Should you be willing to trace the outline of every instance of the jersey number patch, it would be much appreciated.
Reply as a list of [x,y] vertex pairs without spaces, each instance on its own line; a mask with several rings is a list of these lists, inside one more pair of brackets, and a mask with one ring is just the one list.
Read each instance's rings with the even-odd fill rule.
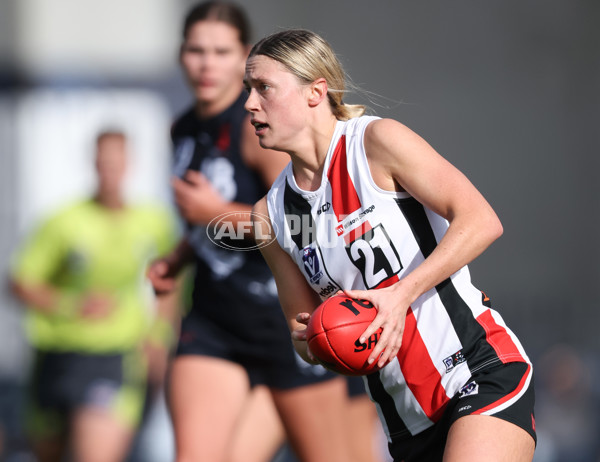
[[398,253],[381,223],[375,227],[367,231],[346,245],[346,251],[351,261],[358,269],[361,272],[365,286],[368,290],[374,288],[385,280],[400,272],[403,267],[399,257]]

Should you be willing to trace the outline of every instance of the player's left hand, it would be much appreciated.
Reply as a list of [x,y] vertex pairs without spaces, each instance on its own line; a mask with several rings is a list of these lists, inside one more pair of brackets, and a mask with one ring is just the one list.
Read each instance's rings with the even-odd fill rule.
[[[308,360],[307,362],[315,364],[320,363],[318,361],[310,351],[307,342],[306,331],[306,327],[308,324],[311,315],[306,312],[301,312],[296,317],[296,321],[301,325],[293,330],[291,334],[293,342],[297,347],[299,341],[302,344],[301,351],[297,351],[306,361],[308,357]],[[306,350],[306,355],[302,354]]]
[[406,315],[410,306],[410,301],[404,299],[401,287],[401,280],[399,282],[391,286],[375,290],[345,290],[344,292],[347,296],[358,299],[364,299],[369,301],[374,305],[377,310],[377,316],[360,337],[360,341],[364,342],[382,327],[382,332],[379,340],[368,358],[368,362],[372,364],[379,356],[378,365],[381,368],[397,355],[402,343],[402,338],[404,330]]
[[79,315],[83,318],[90,320],[101,320],[106,318],[115,310],[117,303],[111,295],[99,292],[90,292],[83,296],[79,308]]
[[188,170],[183,179],[174,177],[171,182],[174,192],[175,201],[179,211],[183,217],[190,223],[199,224],[208,224],[214,217],[219,215],[225,203],[224,199],[203,174],[197,171]]

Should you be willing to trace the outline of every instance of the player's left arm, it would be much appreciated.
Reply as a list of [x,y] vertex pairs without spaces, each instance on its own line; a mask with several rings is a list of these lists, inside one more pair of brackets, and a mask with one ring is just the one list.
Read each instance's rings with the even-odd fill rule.
[[420,265],[389,288],[366,292],[362,291],[352,291],[347,294],[354,297],[367,298],[378,307],[378,315],[363,335],[367,338],[379,328],[383,327],[382,337],[369,358],[374,360],[383,351],[380,364],[395,356],[400,348],[406,313],[410,305],[421,295],[472,261],[503,233],[502,225],[495,212],[483,196],[461,172],[439,154],[422,138],[407,127],[393,120],[382,119],[370,123],[365,133],[365,146],[371,172],[376,184],[387,190],[404,190],[425,206],[448,220],[449,228],[434,250]]
[[[306,339],[306,324],[312,313],[320,303],[320,299],[308,284],[297,266],[286,252],[281,248],[276,240],[267,242],[270,231],[266,228],[256,232],[257,240],[261,252],[271,270],[277,286],[278,296],[291,333],[294,346],[304,360],[311,363],[318,363],[309,355]],[[261,217],[268,216],[268,211],[265,197],[254,206],[253,213],[260,214]],[[255,226],[266,227],[266,223],[262,220],[255,220]]]

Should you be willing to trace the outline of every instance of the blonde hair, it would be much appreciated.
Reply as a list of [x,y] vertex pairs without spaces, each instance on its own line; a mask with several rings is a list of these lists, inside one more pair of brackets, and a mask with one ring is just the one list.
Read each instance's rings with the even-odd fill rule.
[[333,114],[339,120],[346,120],[363,115],[365,111],[365,105],[344,104],[343,97],[346,92],[346,76],[342,66],[329,43],[320,36],[312,31],[301,29],[291,29],[272,34],[256,43],[250,52],[249,57],[260,55],[268,57],[282,64],[303,83],[308,84],[319,78],[323,78],[327,81],[328,89],[328,100]]

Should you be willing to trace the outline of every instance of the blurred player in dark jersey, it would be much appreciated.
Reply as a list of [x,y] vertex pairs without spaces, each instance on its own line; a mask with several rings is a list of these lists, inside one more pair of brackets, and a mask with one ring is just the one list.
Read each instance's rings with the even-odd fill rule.
[[[307,364],[295,354],[279,304],[272,275],[250,236],[232,235],[231,230],[249,230],[251,205],[263,195],[288,161],[281,153],[264,150],[259,146],[244,106],[247,96],[241,83],[250,41],[249,27],[244,12],[235,5],[218,2],[195,6],[186,17],[180,56],[181,64],[194,98],[192,106],[175,121],[172,131],[174,147],[174,194],[180,212],[187,224],[187,234],[173,254],[153,265],[151,275],[158,293],[168,292],[174,283],[173,277],[189,262],[195,267],[193,306],[183,321],[177,354],[173,362],[169,385],[169,403],[174,425],[178,462],[202,460],[220,460],[269,461],[285,435],[301,461],[349,461],[343,428],[347,398],[345,381],[320,367]],[[206,231],[220,226],[227,232],[229,241],[215,242]]]

